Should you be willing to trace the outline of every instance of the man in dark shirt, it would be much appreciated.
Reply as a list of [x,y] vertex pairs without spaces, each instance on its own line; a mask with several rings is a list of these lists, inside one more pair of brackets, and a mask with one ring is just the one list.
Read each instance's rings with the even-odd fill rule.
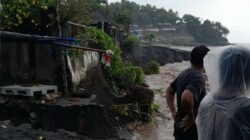
[[[173,81],[167,89],[166,94],[167,103],[169,107],[173,117],[175,120],[174,128],[174,132],[175,140],[198,140],[197,127],[196,129],[195,119],[197,115],[199,105],[206,93],[205,88],[205,81],[203,75],[204,70],[203,63],[203,59],[209,50],[206,46],[202,45],[194,48],[191,52],[191,68],[189,68],[180,73],[178,77]],[[175,100],[175,93],[177,96],[177,113],[176,111],[174,102]]]

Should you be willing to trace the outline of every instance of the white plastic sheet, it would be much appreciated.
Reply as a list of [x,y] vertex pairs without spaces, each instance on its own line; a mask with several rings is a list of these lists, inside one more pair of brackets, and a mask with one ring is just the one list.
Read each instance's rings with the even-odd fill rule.
[[208,53],[204,59],[204,65],[207,75],[210,88],[210,91],[205,97],[201,103],[199,108],[199,112],[196,120],[198,132],[199,140],[250,140],[250,75],[250,48],[239,46],[232,46],[228,47],[223,47],[213,50]]

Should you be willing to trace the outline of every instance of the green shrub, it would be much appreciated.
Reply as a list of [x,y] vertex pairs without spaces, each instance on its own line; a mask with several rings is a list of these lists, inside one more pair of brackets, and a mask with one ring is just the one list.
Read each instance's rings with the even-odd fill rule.
[[161,106],[157,103],[153,102],[152,104],[151,102],[151,106],[152,110],[157,111],[159,111],[160,107]]
[[[111,66],[112,67],[106,68],[105,67],[105,71],[108,77],[116,82],[120,82],[117,84],[118,83],[113,83],[113,87],[115,87],[118,85],[124,85],[130,87],[134,86],[136,84],[140,84],[144,82],[144,75],[143,71],[141,67],[131,65],[127,65],[122,63],[121,54],[119,47],[115,46],[113,42],[111,37],[101,30],[100,30],[93,28],[88,28],[84,34],[80,34],[77,39],[83,40],[81,41],[85,40],[84,44],[86,44],[90,47],[106,50],[111,49],[114,53],[112,57]],[[117,88],[113,88],[113,90],[117,90]]]
[[127,105],[116,105],[111,108],[115,110],[121,115],[124,116],[128,116],[129,114],[129,109]]
[[151,62],[148,62],[144,68],[144,72],[147,74],[158,74],[159,72],[159,63],[153,60],[149,61]]
[[141,84],[145,82],[144,79],[144,73],[142,68],[137,66],[134,66],[133,68],[136,74],[135,84],[136,83],[137,84]]
[[138,38],[137,37],[133,35],[129,35],[126,39],[124,39],[123,43],[123,47],[125,51],[132,52],[135,48],[139,46],[140,42]]
[[114,54],[112,57],[111,67],[110,68],[106,68],[105,70],[108,76],[113,79],[114,78],[118,78],[122,71],[123,66],[120,54],[120,49],[114,45],[114,44],[111,37],[107,35],[104,31],[94,28],[87,28],[85,32],[86,33],[81,33],[78,35],[78,39],[81,40],[81,44],[87,45],[88,47],[100,49],[105,50],[111,50],[115,53]]
[[112,83],[112,89],[116,94],[118,92],[118,88],[115,82],[113,80]]
[[72,49],[67,49],[66,51],[69,56],[72,57],[78,57],[83,54],[82,53],[80,50]]
[[133,66],[126,66],[126,68],[125,66],[121,75],[120,79],[123,85],[130,87],[133,87],[135,84],[136,79],[137,75],[135,71]]
[[120,81],[123,82],[123,85],[128,85],[126,86],[132,87],[136,84],[140,84],[144,83],[144,73],[142,68],[138,66],[134,66],[130,64],[129,65],[125,65],[123,69],[123,71],[120,78]]

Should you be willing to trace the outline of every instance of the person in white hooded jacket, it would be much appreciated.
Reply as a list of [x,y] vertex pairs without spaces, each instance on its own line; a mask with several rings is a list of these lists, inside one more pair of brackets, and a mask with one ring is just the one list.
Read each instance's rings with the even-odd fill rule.
[[204,59],[204,67],[207,74],[210,91],[205,97],[201,103],[199,108],[199,112],[196,121],[198,132],[198,136],[199,140],[250,140],[250,75],[250,48],[241,46],[232,46],[228,47],[223,47],[216,49],[211,50]]

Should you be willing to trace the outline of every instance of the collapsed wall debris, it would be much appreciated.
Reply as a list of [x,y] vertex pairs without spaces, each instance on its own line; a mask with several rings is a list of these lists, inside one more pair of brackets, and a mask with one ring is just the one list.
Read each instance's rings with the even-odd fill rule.
[[10,120],[13,124],[18,125],[24,123],[30,123],[33,128],[40,128],[49,131],[56,131],[62,129],[69,131],[76,132],[79,134],[93,138],[116,138],[116,132],[114,128],[109,121],[106,114],[105,109],[102,105],[95,103],[93,98],[89,98],[85,99],[81,98],[67,98],[54,100],[53,102],[44,103],[40,103],[33,100],[27,100],[26,98],[20,99],[15,98],[15,100],[10,98],[4,98],[5,101],[0,103],[1,114],[0,115],[0,120]]

